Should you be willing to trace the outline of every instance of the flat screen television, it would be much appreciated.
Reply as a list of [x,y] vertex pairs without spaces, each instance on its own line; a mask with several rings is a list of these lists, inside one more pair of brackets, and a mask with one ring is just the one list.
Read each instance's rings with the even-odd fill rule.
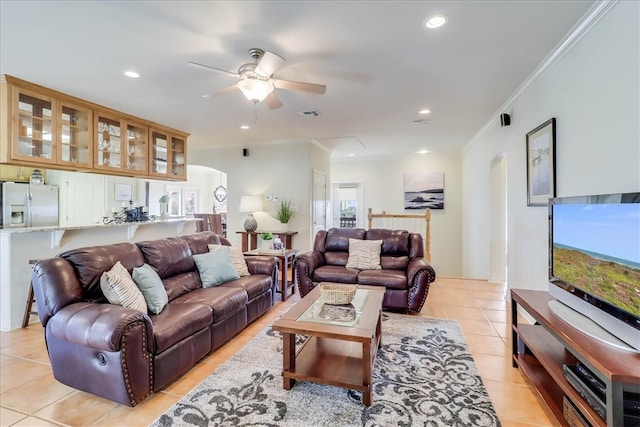
[[640,193],[631,193],[551,198],[549,205],[549,292],[556,299],[550,301],[549,306],[554,313],[582,332],[616,347],[640,353]]

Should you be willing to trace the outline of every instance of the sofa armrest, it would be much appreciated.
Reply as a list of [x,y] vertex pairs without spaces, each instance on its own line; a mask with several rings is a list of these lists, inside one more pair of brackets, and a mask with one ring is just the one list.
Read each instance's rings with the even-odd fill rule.
[[148,316],[141,312],[116,305],[81,302],[68,305],[56,313],[49,321],[47,325],[49,332],[61,340],[97,350],[108,351],[120,351],[127,331],[135,324],[140,324],[144,326],[147,351],[151,352],[153,344],[153,334],[151,321]]
[[57,312],[47,323],[45,331],[46,342],[54,378],[66,385],[95,394],[125,405],[135,406],[153,392],[153,352],[154,344],[150,318],[146,314],[116,305],[81,302],[68,305]]
[[245,259],[250,274],[262,274],[272,276],[278,272],[276,272],[277,266],[277,258],[273,257],[265,256],[246,256]]
[[313,273],[315,269],[325,264],[324,255],[319,251],[309,251],[295,257],[293,265],[293,269],[295,277],[301,297],[303,297],[311,291],[315,286],[313,282]]
[[413,258],[410,262],[407,268],[407,278],[409,291],[408,296],[408,311],[411,313],[419,313],[421,310],[426,300],[429,290],[430,284],[435,281],[436,277],[435,269],[423,258]]

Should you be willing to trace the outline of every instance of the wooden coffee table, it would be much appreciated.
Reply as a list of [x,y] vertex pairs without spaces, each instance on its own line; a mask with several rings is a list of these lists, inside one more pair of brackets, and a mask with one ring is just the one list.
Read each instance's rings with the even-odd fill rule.
[[[381,340],[381,317],[382,305],[385,289],[380,287],[358,286],[353,302],[347,306],[333,306],[324,304],[318,286],[272,324],[273,329],[283,334],[283,387],[289,391],[296,380],[308,381],[362,391],[364,405],[371,406],[371,376],[377,353]],[[295,346],[296,335],[304,335],[308,337],[296,352]]]

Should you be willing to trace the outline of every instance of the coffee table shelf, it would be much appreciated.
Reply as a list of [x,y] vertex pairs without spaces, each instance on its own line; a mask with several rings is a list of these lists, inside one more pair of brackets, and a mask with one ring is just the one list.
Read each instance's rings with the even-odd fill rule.
[[[294,385],[295,381],[308,381],[361,391],[363,395],[363,403],[367,406],[371,406],[371,381],[372,371],[381,339],[381,319],[382,301],[384,297],[384,288],[361,286],[358,292],[366,291],[356,324],[349,323],[345,326],[311,321],[302,315],[309,309],[317,309],[317,302],[322,298],[318,288],[314,289],[273,324],[273,329],[282,333],[283,339],[283,387],[288,390]],[[296,335],[303,335],[308,337],[296,352],[295,346]]]
[[[362,343],[352,342],[316,337],[310,337],[302,346],[296,354],[295,371],[284,372],[283,376],[296,380],[316,382],[352,389],[363,392],[367,389],[363,384],[363,366]],[[376,346],[373,352],[373,359],[371,365],[375,363]]]

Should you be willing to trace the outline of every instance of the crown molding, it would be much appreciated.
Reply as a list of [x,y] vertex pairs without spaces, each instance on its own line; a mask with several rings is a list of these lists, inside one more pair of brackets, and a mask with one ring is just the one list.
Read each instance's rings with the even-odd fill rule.
[[530,86],[571,50],[591,29],[596,24],[620,1],[618,0],[601,0],[592,6],[579,21],[560,42],[543,60],[491,117],[474,135],[462,149],[463,154],[471,148],[480,137],[499,122],[499,115],[508,110],[512,105],[523,93]]

